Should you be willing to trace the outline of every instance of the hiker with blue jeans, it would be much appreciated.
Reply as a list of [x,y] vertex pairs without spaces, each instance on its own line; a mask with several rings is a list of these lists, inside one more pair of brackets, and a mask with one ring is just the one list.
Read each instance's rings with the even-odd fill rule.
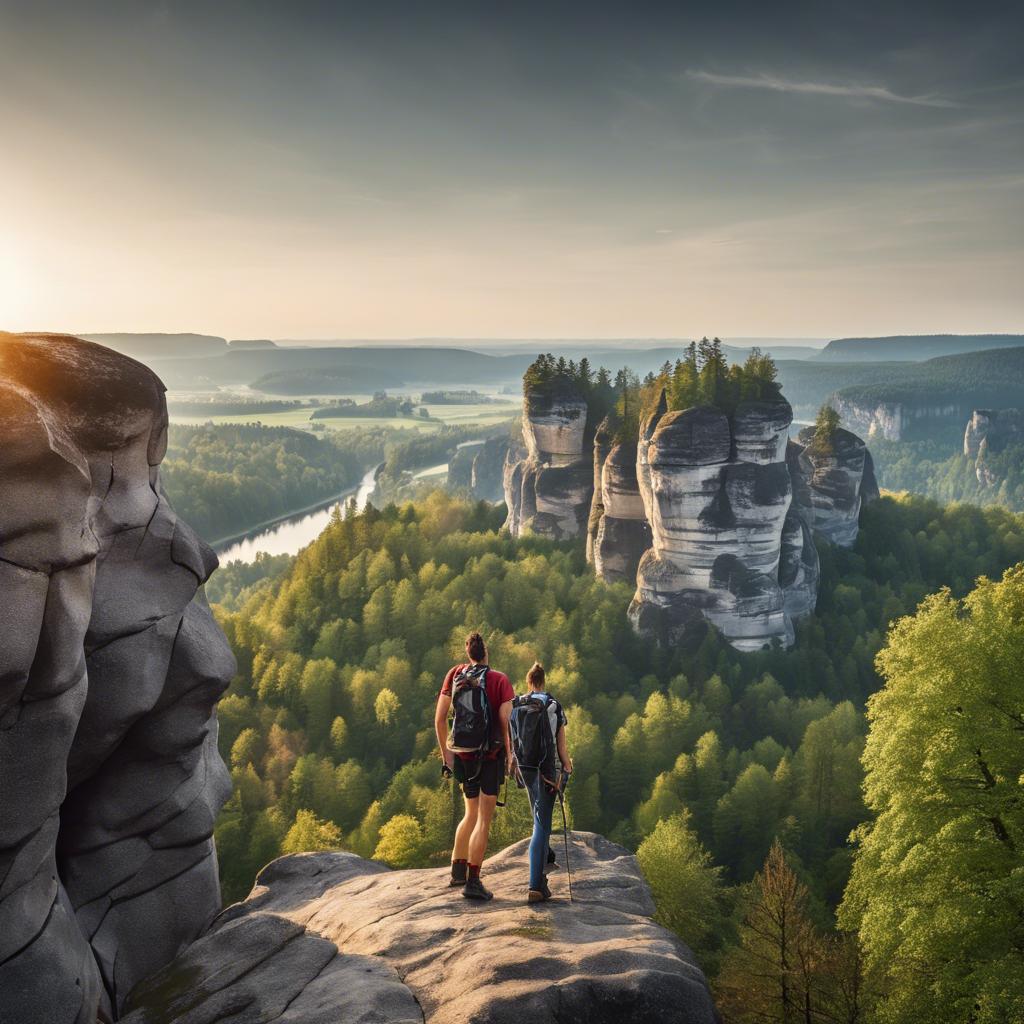
[[536,662],[527,675],[527,693],[514,701],[510,723],[520,776],[528,792],[533,812],[533,830],[529,851],[530,875],[528,901],[532,903],[548,900],[552,895],[547,882],[546,868],[554,861],[550,848],[553,808],[565,781],[572,768],[572,761],[567,752],[566,737],[566,718],[560,703],[545,691],[545,669]]

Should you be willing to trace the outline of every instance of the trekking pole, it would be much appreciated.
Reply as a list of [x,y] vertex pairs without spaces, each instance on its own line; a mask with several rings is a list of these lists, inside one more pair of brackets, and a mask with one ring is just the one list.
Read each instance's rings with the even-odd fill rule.
[[442,762],[441,769],[441,788],[447,792],[450,811],[449,840],[454,844],[456,825],[456,820],[455,801],[456,799],[454,787],[448,787],[453,779],[454,774],[452,769],[448,767],[446,763]]
[[568,832],[563,795],[560,787],[558,791],[558,796],[563,822],[563,836],[565,851],[567,882],[570,902],[573,902],[573,896],[569,855]]

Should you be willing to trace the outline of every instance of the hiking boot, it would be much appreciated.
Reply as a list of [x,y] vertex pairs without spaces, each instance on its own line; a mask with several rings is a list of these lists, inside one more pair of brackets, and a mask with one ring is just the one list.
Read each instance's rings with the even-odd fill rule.
[[472,877],[467,879],[462,891],[462,895],[468,899],[487,901],[493,899],[493,893],[486,889],[478,877]]
[[553,849],[549,847],[547,858],[547,867],[549,871],[554,870],[558,870],[559,866],[554,853]]
[[528,892],[528,903],[536,903],[546,901],[552,899],[552,894],[545,877],[539,889],[530,889]]
[[451,874],[449,884],[450,887],[459,887],[466,884],[468,873],[468,865],[464,863],[457,864],[452,862],[451,869]]

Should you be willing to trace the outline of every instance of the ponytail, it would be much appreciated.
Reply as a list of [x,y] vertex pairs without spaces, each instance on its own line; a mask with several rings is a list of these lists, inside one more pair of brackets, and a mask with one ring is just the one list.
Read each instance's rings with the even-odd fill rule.
[[467,653],[472,660],[480,662],[486,658],[486,647],[483,638],[478,632],[474,632],[467,637],[466,644]]

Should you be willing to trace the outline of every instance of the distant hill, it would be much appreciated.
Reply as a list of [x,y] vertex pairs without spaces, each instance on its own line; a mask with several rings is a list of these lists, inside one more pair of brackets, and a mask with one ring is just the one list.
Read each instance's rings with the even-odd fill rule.
[[822,362],[816,359],[788,360],[776,360],[779,382],[798,419],[813,419],[819,407],[838,391],[852,385],[865,385],[884,382],[891,378],[895,368],[909,367],[920,364]]
[[[519,379],[530,361],[529,357],[496,357],[459,349],[382,346],[285,348],[250,350],[231,350],[224,356],[199,363],[193,360],[167,361],[153,367],[169,386],[186,386],[195,373],[200,373],[210,384],[240,383],[251,384],[268,374],[303,371],[329,372],[338,380],[348,372],[368,380],[371,373],[376,373],[378,382],[373,387],[408,385],[464,386],[468,384],[500,383]],[[321,393],[318,388],[309,393]]]
[[821,352],[813,357],[818,361],[853,362],[906,361],[922,361],[941,356],[959,354],[1001,348],[1010,348],[1024,345],[1024,335],[1005,334],[949,335],[905,335],[881,337],[842,338],[830,341]]
[[347,366],[343,368],[308,369],[276,371],[263,375],[252,383],[252,389],[268,394],[289,395],[345,395],[375,391],[400,386],[405,382],[400,374],[373,367]]
[[848,425],[871,436],[881,436],[893,441],[962,433],[964,423],[975,408],[1024,408],[1024,347],[994,349],[935,358],[919,363],[883,364],[889,371],[885,380],[866,381],[846,386],[836,392],[832,402]]
[[200,334],[184,333],[173,334],[151,333],[89,333],[75,336],[97,343],[141,361],[170,358],[204,358],[224,355],[229,348],[225,338]]
[[841,397],[863,403],[940,403],[951,402],[971,404],[971,408],[982,407],[1012,407],[1021,405],[1024,398],[1024,349],[1008,347],[934,358],[918,364],[887,365],[886,380],[849,385],[839,391]]
[[238,350],[271,349],[277,348],[276,342],[268,339],[235,339],[228,342],[229,350]]

